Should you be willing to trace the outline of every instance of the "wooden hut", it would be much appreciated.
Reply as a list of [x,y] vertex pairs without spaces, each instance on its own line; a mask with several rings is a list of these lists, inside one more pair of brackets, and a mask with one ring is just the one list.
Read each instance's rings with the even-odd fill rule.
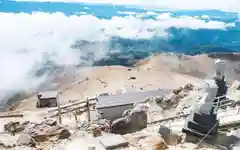
[[58,92],[54,91],[48,91],[44,92],[40,92],[37,96],[38,101],[37,102],[37,108],[50,107],[57,107],[57,103],[58,99],[57,101],[58,96]]

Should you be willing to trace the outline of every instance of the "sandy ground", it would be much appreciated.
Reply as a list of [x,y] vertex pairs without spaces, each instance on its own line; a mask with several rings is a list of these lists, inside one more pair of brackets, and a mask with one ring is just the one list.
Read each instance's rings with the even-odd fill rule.
[[[150,59],[143,60],[138,63],[133,67],[116,66],[112,66],[84,68],[80,68],[66,71],[64,74],[58,76],[54,81],[60,84],[57,90],[61,93],[60,96],[60,103],[63,104],[68,102],[71,100],[83,100],[88,97],[92,97],[98,95],[102,93],[111,93],[113,94],[121,92],[142,91],[151,90],[155,90],[160,88],[165,89],[172,89],[190,83],[201,84],[202,78],[198,78],[198,76],[205,77],[212,69],[211,65],[202,64],[203,60],[204,59],[206,63],[213,64],[213,60],[206,61],[205,57],[196,58],[189,60],[187,59],[181,63],[179,60],[174,57],[168,57],[160,55],[158,56],[154,56]],[[37,98],[34,94],[33,96],[27,99],[23,100],[21,104],[16,108],[19,110],[36,110],[36,102]],[[205,66],[205,70],[198,69],[196,68],[202,68],[202,66]],[[131,77],[135,77],[137,79],[128,79]]]

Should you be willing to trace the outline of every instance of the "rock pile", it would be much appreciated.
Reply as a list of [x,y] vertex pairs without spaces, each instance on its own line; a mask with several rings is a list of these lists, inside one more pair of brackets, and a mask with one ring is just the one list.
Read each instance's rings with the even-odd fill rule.
[[[30,122],[29,121],[21,123],[19,122],[10,122],[4,125],[4,130],[14,134],[14,136],[16,132],[22,132],[18,138],[18,139],[15,146],[25,146],[34,147],[36,146],[38,142],[44,142],[49,140],[49,139],[53,140],[53,139],[57,140],[69,138],[71,135],[70,131],[64,127],[59,125],[55,119],[46,119],[40,123],[36,123]],[[6,147],[6,146],[3,142],[2,144],[0,143],[2,146]]]
[[57,137],[57,139],[64,139],[70,137],[71,133],[65,128],[57,124],[56,120],[53,120],[47,119],[38,124],[34,123],[30,123],[25,127],[24,132],[31,136],[35,141],[39,142],[43,142],[48,140],[52,137]]
[[25,122],[21,124],[20,122],[16,122],[10,121],[10,122],[4,125],[4,131],[11,133],[13,135],[15,135],[15,133],[19,132],[24,130],[26,123],[27,122]]
[[158,98],[155,98],[156,103],[157,103],[164,109],[176,108],[178,105],[180,100],[184,98],[190,94],[188,93],[194,89],[194,85],[192,84],[187,84],[183,87],[180,87],[176,89],[174,89],[172,93],[170,93],[167,95],[161,98],[157,97]]

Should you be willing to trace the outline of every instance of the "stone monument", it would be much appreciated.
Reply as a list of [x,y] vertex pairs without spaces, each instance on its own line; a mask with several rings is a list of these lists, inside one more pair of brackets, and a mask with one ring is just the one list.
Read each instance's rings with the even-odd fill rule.
[[[218,87],[218,88],[217,92],[216,97],[221,97],[220,100],[226,99],[225,98],[225,96],[223,96],[227,94],[227,88],[226,81],[225,72],[226,66],[224,61],[219,59],[218,58],[215,62],[215,74],[213,78],[215,81]],[[215,103],[217,100],[218,99],[215,99]]]
[[192,113],[188,118],[182,131],[188,135],[190,135],[195,136],[200,138],[204,138],[207,140],[213,140],[216,138],[219,121],[217,120],[217,116],[215,112],[213,104],[207,103],[205,104],[203,104],[193,112]]
[[226,89],[225,74],[224,76],[225,66],[225,62],[218,59],[215,62],[215,74],[213,78],[209,80],[205,80],[205,91],[207,94],[207,96],[199,107],[196,108],[189,116],[182,131],[188,135],[186,136],[190,135],[195,136],[200,138],[204,138],[209,141],[215,140],[217,136],[217,132],[219,124],[219,120],[217,119],[216,108],[213,103],[214,102],[216,101],[216,97],[226,95],[227,90]]

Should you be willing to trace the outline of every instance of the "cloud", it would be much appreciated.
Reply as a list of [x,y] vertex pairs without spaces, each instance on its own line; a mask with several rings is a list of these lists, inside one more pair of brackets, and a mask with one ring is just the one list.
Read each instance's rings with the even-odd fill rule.
[[[84,61],[81,57],[87,55],[88,51],[90,51],[95,60],[103,58],[109,50],[107,43],[111,37],[116,36],[124,38],[137,39],[147,39],[155,36],[159,36],[164,38],[168,36],[168,34],[165,29],[171,27],[197,29],[203,28],[212,29],[223,29],[235,25],[216,21],[209,21],[209,22],[191,17],[185,16],[178,18],[174,18],[168,13],[159,15],[157,20],[142,20],[133,16],[123,17],[114,17],[110,20],[102,19],[90,15],[76,16],[77,15],[67,16],[62,13],[55,13],[51,14],[41,12],[37,12],[32,14],[22,13],[15,14],[13,13],[0,13],[1,22],[0,35],[0,68],[1,72],[0,77],[0,94],[1,92],[0,99],[2,99],[7,91],[18,90],[25,88],[32,88],[39,84],[42,80],[38,81],[35,77],[29,75],[35,66],[42,65],[45,61],[46,58],[61,66],[73,66]],[[106,41],[106,44],[92,45],[87,50],[82,47],[76,50],[71,48],[74,43],[82,40],[91,42],[98,41],[96,42]]]
[[201,18],[204,19],[209,19],[211,18],[207,15],[202,15]]
[[137,5],[154,8],[161,8],[176,9],[180,10],[185,9],[191,10],[206,9],[214,9],[226,11],[235,12],[240,12],[240,4],[239,0],[16,0],[19,1],[39,1],[64,2],[78,2],[97,3],[109,4],[124,5]]

